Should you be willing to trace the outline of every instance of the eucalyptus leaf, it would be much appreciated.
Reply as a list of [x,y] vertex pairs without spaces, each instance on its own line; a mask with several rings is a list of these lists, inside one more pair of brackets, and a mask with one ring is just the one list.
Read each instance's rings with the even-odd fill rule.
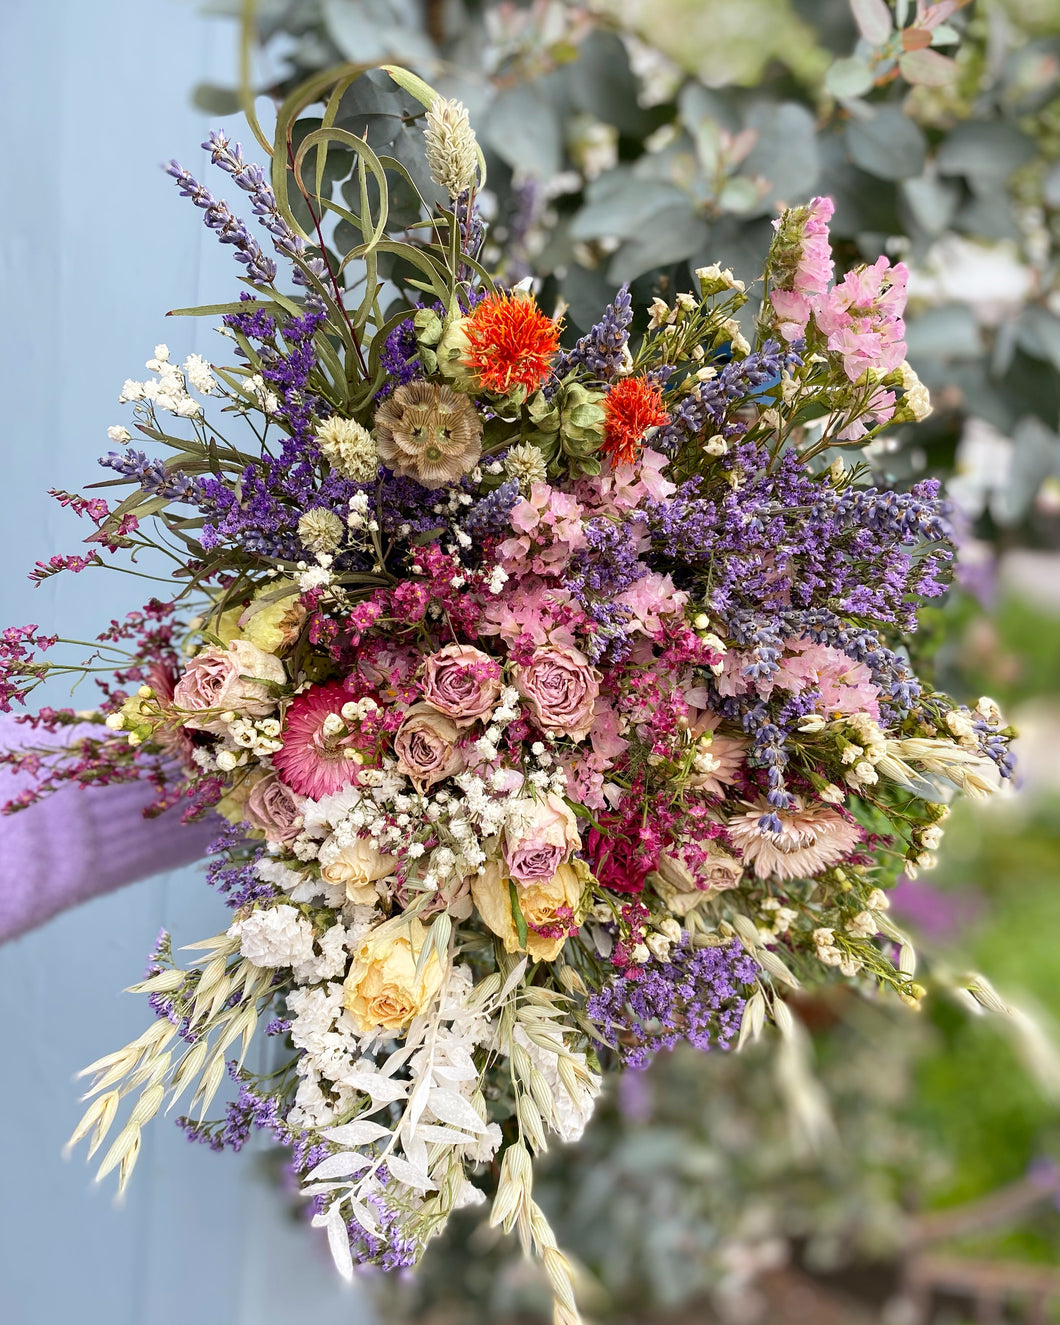
[[586,190],[586,203],[576,214],[570,226],[572,239],[588,240],[612,236],[633,240],[654,224],[654,219],[659,212],[669,207],[690,206],[686,197],[674,184],[649,190],[629,166],[620,166],[591,181]]
[[884,0],[850,0],[850,6],[859,29],[864,39],[873,46],[882,46],[889,38],[893,29],[892,17],[889,7]]
[[1003,183],[1017,167],[1026,163],[1036,153],[1033,141],[1015,126],[1002,121],[970,121],[956,125],[938,148],[935,159],[939,172],[945,175],[963,175],[975,180],[983,180],[990,189]]
[[616,253],[608,268],[608,278],[617,283],[628,281],[654,268],[683,260],[688,254],[699,250],[706,245],[711,228],[692,208],[687,199],[666,207],[654,215],[650,228],[636,238],[627,240]]
[[563,166],[563,131],[559,105],[545,93],[544,80],[532,82],[517,82],[503,89],[493,101],[487,122],[482,126],[482,135],[501,159],[520,174],[546,178],[557,174]]
[[865,61],[857,57],[847,57],[835,61],[829,68],[825,78],[825,83],[829,91],[839,99],[847,99],[861,96],[870,91],[874,83],[874,76],[871,68]]
[[871,119],[852,122],[847,127],[845,133],[847,148],[854,163],[870,174],[882,179],[895,181],[919,176],[923,170],[927,152],[927,141],[921,129],[896,106],[885,105],[877,109]]
[[817,183],[820,171],[815,119],[807,108],[794,102],[783,102],[776,105],[760,104],[754,107],[747,118],[747,127],[757,134],[757,142],[740,167],[746,176],[760,175],[769,183],[759,206],[760,212],[772,212],[776,204],[799,202],[811,196]]
[[579,44],[577,60],[569,66],[566,83],[572,103],[579,109],[616,128],[620,133],[630,136],[644,135],[649,126],[649,118],[640,105],[638,84],[633,74],[625,45],[615,33],[595,31]]
[[899,68],[903,77],[911,84],[936,87],[946,85],[957,79],[958,67],[955,61],[929,48],[907,52],[899,58]]

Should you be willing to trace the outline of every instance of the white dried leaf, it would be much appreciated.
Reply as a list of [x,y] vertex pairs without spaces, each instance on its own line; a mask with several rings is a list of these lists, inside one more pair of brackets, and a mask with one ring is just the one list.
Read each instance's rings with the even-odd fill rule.
[[472,1133],[479,1134],[486,1132],[486,1125],[469,1102],[455,1092],[444,1089],[436,1088],[430,1092],[429,1104],[434,1115],[443,1122]]

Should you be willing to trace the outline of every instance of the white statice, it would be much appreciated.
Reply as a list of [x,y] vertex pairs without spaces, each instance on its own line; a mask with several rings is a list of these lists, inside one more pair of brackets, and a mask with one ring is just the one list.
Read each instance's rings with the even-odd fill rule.
[[318,954],[293,968],[293,978],[296,983],[302,985],[334,980],[345,976],[349,958],[347,934],[342,923],[336,923],[327,929],[317,940]]
[[245,919],[234,924],[228,931],[230,937],[239,937],[241,955],[255,966],[269,968],[292,967],[311,960],[314,954],[314,937],[312,927],[293,906],[282,904],[275,907],[258,909]]

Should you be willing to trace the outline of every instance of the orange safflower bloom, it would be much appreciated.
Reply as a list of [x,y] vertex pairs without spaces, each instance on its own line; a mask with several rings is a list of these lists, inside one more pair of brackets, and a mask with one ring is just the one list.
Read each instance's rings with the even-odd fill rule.
[[469,348],[466,357],[467,366],[477,375],[481,388],[497,394],[508,394],[517,386],[524,388],[528,395],[538,388],[548,375],[552,359],[558,350],[560,327],[543,313],[530,295],[498,293],[488,296],[474,307],[464,326]]
[[628,377],[620,380],[609,389],[603,402],[605,413],[605,431],[602,449],[613,465],[632,464],[638,455],[645,431],[650,427],[663,425],[669,421],[669,416],[663,406],[661,386],[641,377]]

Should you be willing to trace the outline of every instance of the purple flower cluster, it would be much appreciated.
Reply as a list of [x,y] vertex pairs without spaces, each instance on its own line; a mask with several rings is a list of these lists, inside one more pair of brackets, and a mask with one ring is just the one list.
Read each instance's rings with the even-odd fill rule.
[[[351,1219],[346,1226],[354,1259],[363,1264],[377,1264],[385,1271],[392,1271],[412,1266],[416,1263],[420,1250],[415,1240],[403,1236],[400,1226],[400,1216],[377,1193],[366,1198],[377,1217],[377,1228],[375,1232],[367,1230],[355,1219]],[[384,1170],[380,1169],[380,1176],[384,1176]]]
[[264,845],[247,839],[245,825],[226,824],[217,838],[210,842],[205,853],[213,858],[206,867],[206,880],[223,896],[230,907],[235,910],[249,903],[275,895],[276,890],[273,885],[261,880],[256,873],[256,864],[264,854]]
[[578,340],[572,349],[561,354],[555,366],[553,379],[556,383],[577,366],[585,368],[593,379],[606,381],[614,377],[622,366],[633,317],[633,306],[627,282],[620,290],[612,303],[608,305],[600,321]]
[[704,1052],[712,1047],[728,1049],[738,1033],[748,992],[758,978],[759,968],[736,940],[724,946],[693,948],[686,941],[674,950],[668,962],[655,960],[637,968],[639,979],[617,978],[588,998],[585,1010],[628,1068],[645,1068],[659,1049],[672,1049],[683,1039]]
[[671,413],[671,421],[655,434],[652,444],[655,449],[671,454],[692,441],[714,435],[730,438],[740,436],[748,427],[747,421],[729,417],[732,409],[779,382],[783,369],[802,364],[799,355],[792,349],[783,350],[776,341],[766,340],[760,349],[739,360],[731,360],[712,378],[698,384]]
[[174,159],[165,166],[166,173],[176,180],[182,196],[190,198],[196,206],[204,211],[204,224],[216,233],[220,242],[234,246],[236,260],[244,266],[248,280],[259,286],[270,286],[276,278],[277,265],[265,255],[243,221],[235,216],[226,202],[217,199],[183,167]]

